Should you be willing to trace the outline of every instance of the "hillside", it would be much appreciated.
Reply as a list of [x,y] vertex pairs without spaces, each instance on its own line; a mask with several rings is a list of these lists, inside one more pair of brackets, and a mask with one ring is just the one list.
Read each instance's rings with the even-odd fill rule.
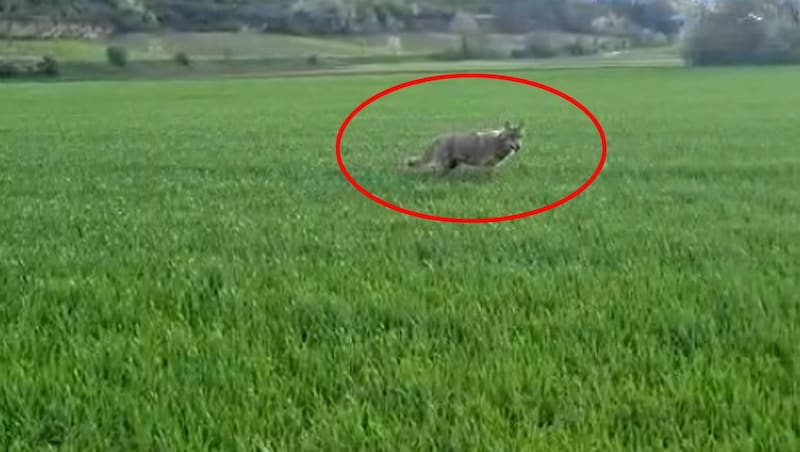
[[610,15],[627,20],[633,27],[648,28],[666,35],[677,31],[672,16],[686,5],[685,0],[679,6],[673,0],[654,0],[640,4],[617,0],[610,0],[596,3],[574,0],[427,0],[419,2],[400,0],[89,0],[4,0],[0,5],[3,13],[0,17],[0,35],[12,34],[8,18],[19,28],[33,20],[62,25],[66,23],[95,24],[116,32],[149,31],[168,29],[176,31],[237,31],[244,28],[312,35],[354,33],[377,31],[390,32],[409,31],[441,32],[447,30],[454,15],[459,9],[471,13],[483,14],[484,25],[495,31],[517,33],[538,29],[547,29],[581,33],[590,32],[596,18]]

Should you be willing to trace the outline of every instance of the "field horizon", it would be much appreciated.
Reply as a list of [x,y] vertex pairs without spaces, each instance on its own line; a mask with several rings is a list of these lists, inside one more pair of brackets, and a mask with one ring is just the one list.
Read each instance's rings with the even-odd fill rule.
[[[29,64],[45,57],[54,58],[58,67],[58,76],[30,76],[41,81],[169,79],[252,77],[349,73],[397,73],[417,71],[425,72],[453,68],[493,68],[497,70],[509,70],[557,67],[646,66],[681,66],[682,62],[673,44],[629,47],[622,38],[540,30],[539,35],[544,36],[563,53],[565,44],[579,38],[591,44],[596,52],[581,56],[561,55],[545,58],[513,58],[510,51],[522,48],[530,37],[526,35],[492,33],[485,35],[487,55],[457,56],[461,43],[457,34],[413,32],[401,33],[402,48],[396,51],[387,46],[386,35],[330,37],[314,37],[253,32],[201,33],[170,32],[156,33],[129,33],[106,39],[86,40],[53,39],[41,40],[14,40],[0,43],[0,64],[5,60],[15,64],[25,60]],[[126,50],[128,62],[121,68],[109,63],[106,52],[107,46],[120,46]],[[185,56],[186,64],[179,64],[175,59],[179,53]],[[0,79],[5,82],[25,77],[17,76]]]
[[[501,72],[547,84],[576,98],[599,118],[608,140],[607,162],[596,181],[574,200],[540,215],[503,223],[457,224],[421,220],[387,209],[362,196],[339,172],[334,147],[337,130],[347,114],[372,94],[417,76],[385,73],[251,79],[0,84],[0,381],[0,449],[131,450],[795,450],[800,446],[800,242],[797,238],[800,210],[797,109],[796,67],[746,68],[505,69]],[[542,205],[587,178],[600,158],[597,131],[575,106],[541,90],[500,82],[444,81],[401,90],[369,106],[346,133],[342,157],[355,178],[375,193],[416,209],[456,215],[488,215]],[[421,178],[399,171],[396,164],[442,130],[488,126],[506,119],[524,119],[528,131],[523,152],[487,180],[462,172],[451,178]]]

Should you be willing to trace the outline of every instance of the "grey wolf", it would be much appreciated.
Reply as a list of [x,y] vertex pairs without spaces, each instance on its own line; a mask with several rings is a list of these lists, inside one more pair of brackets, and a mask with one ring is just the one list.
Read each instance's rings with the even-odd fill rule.
[[438,174],[445,174],[461,165],[486,168],[491,168],[501,165],[519,152],[522,146],[523,132],[523,127],[521,123],[515,126],[506,120],[503,128],[494,130],[473,132],[457,132],[440,135],[434,139],[422,156],[411,159],[407,162],[408,166],[414,168],[426,168],[431,169]]

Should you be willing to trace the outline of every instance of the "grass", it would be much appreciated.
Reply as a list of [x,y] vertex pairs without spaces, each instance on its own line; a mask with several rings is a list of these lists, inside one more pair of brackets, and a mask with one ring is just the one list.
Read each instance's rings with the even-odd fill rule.
[[[798,130],[792,117],[798,103],[795,68],[759,69],[620,69],[513,73],[560,88],[587,105],[601,120],[609,139],[608,164],[594,185],[576,199],[552,211],[520,221],[478,225],[443,224],[410,218],[370,202],[349,185],[335,165],[334,136],[344,116],[369,95],[408,77],[386,75],[202,82],[26,84],[0,86],[0,363],[0,448],[8,451],[53,447],[74,450],[653,450],[796,450],[800,445],[799,355],[800,217]],[[566,194],[588,177],[600,155],[595,131],[577,109],[539,90],[504,83],[451,81],[408,88],[376,102],[355,119],[344,140],[344,162],[363,186],[392,201],[423,211],[470,217],[527,210]],[[442,181],[407,173],[396,166],[432,134],[451,128],[491,125],[509,116],[525,120],[530,135],[523,154],[488,180],[461,171]]]
[[[77,61],[106,61],[106,47],[108,43],[99,41],[77,40],[68,40],[32,40],[0,41],[0,58],[23,59],[38,59],[45,55],[50,56],[60,61],[70,62]],[[137,61],[147,57],[146,49],[134,49],[129,50],[129,57]]]

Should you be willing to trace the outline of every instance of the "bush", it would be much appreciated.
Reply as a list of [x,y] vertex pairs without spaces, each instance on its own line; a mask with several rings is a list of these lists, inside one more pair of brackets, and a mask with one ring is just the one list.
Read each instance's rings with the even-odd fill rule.
[[525,47],[521,49],[517,49],[513,51],[511,56],[515,58],[550,58],[558,56],[561,52],[559,42],[551,34],[544,32],[534,32],[527,37]]
[[313,54],[309,56],[307,60],[307,63],[312,66],[315,66],[319,64],[319,60],[318,55],[314,54]]
[[550,58],[562,55],[578,56],[583,55],[589,55],[598,53],[603,44],[599,39],[590,40],[582,38],[576,38],[572,40],[559,42],[554,38],[544,33],[540,34],[536,33],[529,38],[525,48],[516,50],[512,53],[512,57],[519,58]]
[[128,53],[126,48],[121,46],[109,46],[106,50],[106,55],[109,62],[113,65],[117,67],[125,67],[128,62]]
[[57,61],[53,58],[48,56],[44,56],[41,61],[38,62],[36,68],[38,73],[43,75],[54,76],[59,75],[59,69]]
[[608,40],[604,40],[599,42],[598,46],[598,50],[605,52],[616,50],[617,46],[613,41]]
[[41,76],[55,76],[59,75],[58,64],[54,58],[46,56],[39,61],[33,64],[29,63],[6,61],[0,60],[0,78],[30,77]]
[[590,55],[598,53],[598,47],[587,40],[582,38],[577,38],[565,45],[565,49],[568,54],[574,56]]
[[[685,62],[690,65],[783,64],[796,63],[800,62],[800,27],[787,23],[787,18],[780,15],[768,14],[758,9],[763,6],[760,2],[753,1],[750,5],[746,0],[729,1],[723,3],[722,8],[716,11],[702,10],[700,15],[686,27],[681,44],[681,53]],[[757,19],[750,15],[743,15],[742,10],[753,11],[753,15],[759,14],[762,19]]]
[[0,78],[11,78],[16,77],[20,75],[22,71],[20,67],[15,63],[10,61],[0,60]]
[[188,66],[192,63],[188,55],[184,52],[178,52],[174,55],[174,59],[177,64],[183,66]]

